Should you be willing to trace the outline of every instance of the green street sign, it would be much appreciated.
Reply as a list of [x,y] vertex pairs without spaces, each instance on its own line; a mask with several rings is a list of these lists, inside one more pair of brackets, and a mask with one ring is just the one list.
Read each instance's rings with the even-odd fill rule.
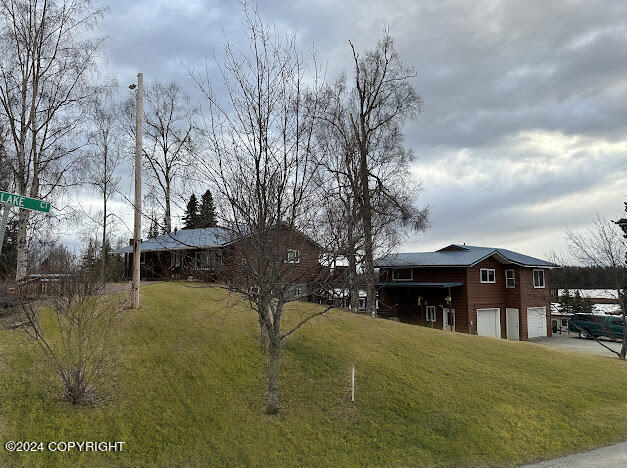
[[49,213],[51,205],[50,203],[42,200],[26,197],[16,194],[0,191],[0,204],[19,208]]

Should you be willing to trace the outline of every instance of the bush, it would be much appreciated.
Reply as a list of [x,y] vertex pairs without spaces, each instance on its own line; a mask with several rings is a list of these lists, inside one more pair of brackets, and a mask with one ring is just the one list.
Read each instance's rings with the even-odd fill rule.
[[126,307],[126,296],[110,294],[104,294],[103,286],[95,280],[73,272],[56,287],[53,293],[45,303],[30,300],[18,291],[21,328],[31,340],[35,342],[45,357],[45,361],[58,375],[63,386],[65,399],[72,404],[81,404],[92,403],[104,397],[102,390],[114,379],[116,370],[114,353],[117,349],[112,343],[112,332],[115,325]]

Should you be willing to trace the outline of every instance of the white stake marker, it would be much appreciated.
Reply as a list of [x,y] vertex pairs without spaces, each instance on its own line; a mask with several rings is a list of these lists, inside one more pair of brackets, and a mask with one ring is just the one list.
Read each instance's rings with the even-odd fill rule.
[[355,367],[353,364],[352,369],[352,391],[351,400],[354,404],[355,398]]

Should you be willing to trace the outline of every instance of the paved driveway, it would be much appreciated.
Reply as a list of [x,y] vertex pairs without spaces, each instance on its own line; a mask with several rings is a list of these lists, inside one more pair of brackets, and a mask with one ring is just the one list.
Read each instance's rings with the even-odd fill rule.
[[627,442],[623,442],[611,446],[605,447],[587,452],[575,454],[560,458],[541,462],[525,466],[521,468],[561,468],[582,467],[597,468],[623,467],[627,466]]
[[[616,355],[602,346],[594,340],[581,339],[575,334],[569,335],[555,335],[551,337],[534,338],[529,341],[534,343],[569,351],[575,351],[583,353],[616,358]],[[612,349],[620,351],[622,343],[600,338],[602,343]]]

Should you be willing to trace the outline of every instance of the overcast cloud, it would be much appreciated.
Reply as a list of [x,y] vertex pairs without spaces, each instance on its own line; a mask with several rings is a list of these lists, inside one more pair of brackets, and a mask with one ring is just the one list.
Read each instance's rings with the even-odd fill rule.
[[[597,213],[612,219],[620,215],[627,191],[627,3],[623,0],[598,2],[582,1],[335,1],[259,1],[262,16],[282,29],[295,31],[303,51],[315,47],[330,80],[350,65],[349,38],[361,50],[372,47],[387,22],[403,59],[419,71],[414,85],[425,100],[424,112],[406,127],[407,144],[416,154],[415,174],[423,183],[423,193],[417,204],[431,206],[431,229],[427,232],[411,236],[401,250],[431,250],[453,242],[504,247],[539,256],[562,249],[564,227],[580,228],[589,224]],[[238,2],[216,1],[113,0],[105,3],[111,10],[101,26],[108,37],[109,72],[123,84],[134,82],[137,71],[143,71],[146,80],[177,80],[192,96],[196,94],[185,67],[198,68],[221,51],[226,34],[234,44],[246,45]]]

